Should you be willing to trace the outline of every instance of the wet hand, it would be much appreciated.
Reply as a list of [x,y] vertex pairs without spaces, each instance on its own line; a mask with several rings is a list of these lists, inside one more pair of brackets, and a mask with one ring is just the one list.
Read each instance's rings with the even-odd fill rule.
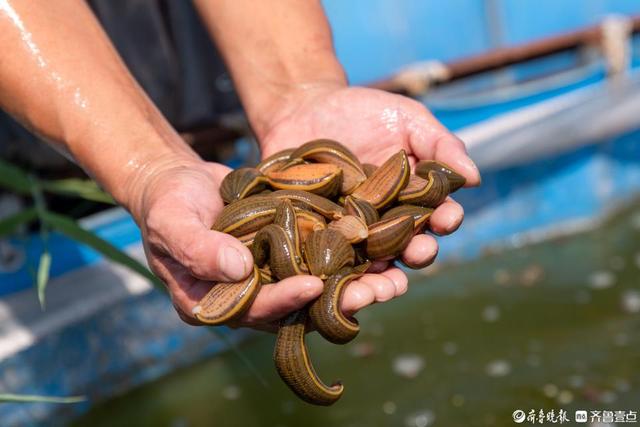
[[[467,179],[466,187],[480,184],[480,175],[473,161],[468,157],[464,144],[439,123],[423,105],[409,98],[373,89],[348,87],[338,84],[318,84],[296,89],[282,98],[281,108],[274,108],[267,125],[258,131],[263,157],[284,149],[298,146],[307,141],[320,138],[334,139],[349,147],[362,162],[379,165],[402,148],[406,151],[412,165],[421,160],[433,159],[445,163]],[[350,284],[343,299],[343,310],[350,314],[374,302],[383,302],[407,291],[407,277],[400,269],[378,262],[373,272]],[[463,208],[449,197],[445,202],[435,210],[430,220],[430,228],[435,234],[444,235],[451,233],[459,227],[463,218]],[[414,237],[402,256],[408,264],[426,266],[433,262],[438,250],[437,242],[432,235],[422,234]]]
[[[131,184],[132,200],[136,200],[129,208],[141,229],[146,257],[150,268],[166,285],[175,308],[183,321],[195,325],[201,324],[192,314],[192,310],[216,282],[233,282],[247,277],[252,269],[253,261],[250,251],[240,242],[230,235],[211,230],[211,226],[223,208],[223,202],[219,195],[220,183],[230,169],[222,165],[205,162],[195,158],[166,159],[144,167],[144,173]],[[247,326],[259,329],[272,330],[275,321],[300,308],[321,294],[323,285],[319,279],[311,276],[297,276],[262,288],[252,306],[233,326]]]

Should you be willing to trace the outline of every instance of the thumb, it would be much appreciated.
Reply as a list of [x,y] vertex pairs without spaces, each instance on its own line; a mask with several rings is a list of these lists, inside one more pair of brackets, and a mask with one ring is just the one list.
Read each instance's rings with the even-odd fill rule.
[[465,145],[462,141],[449,131],[434,117],[427,111],[428,116],[428,120],[423,117],[414,118],[409,128],[409,143],[412,151],[419,160],[424,160],[431,159],[442,162],[451,167],[456,172],[462,175],[466,178],[466,186],[476,186],[480,184],[481,178],[478,169],[473,161],[468,155]]
[[187,269],[192,276],[203,280],[225,282],[234,282],[247,277],[251,270],[253,261],[250,251],[238,240],[227,234],[211,230],[196,215],[184,217],[174,217],[155,227],[155,231],[163,251]]

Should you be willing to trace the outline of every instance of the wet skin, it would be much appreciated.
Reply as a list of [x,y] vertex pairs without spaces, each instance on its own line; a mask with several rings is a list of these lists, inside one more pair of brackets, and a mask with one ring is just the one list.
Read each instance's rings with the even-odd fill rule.
[[[251,253],[235,238],[209,229],[224,205],[217,191],[229,168],[203,161],[186,145],[136,83],[83,0],[38,1],[0,0],[0,46],[7,53],[0,61],[0,107],[74,159],[127,209],[141,228],[147,259],[152,270],[166,283],[178,313],[187,322],[196,323],[190,311],[211,286],[211,282],[240,280],[251,272]],[[465,177],[469,186],[479,184],[479,173],[466,154],[463,144],[441,126],[422,105],[409,99],[370,89],[347,87],[345,75],[334,54],[329,27],[319,2],[286,0],[278,2],[222,1],[196,1],[199,12],[224,56],[264,156],[309,140],[325,137],[344,142],[363,163],[378,164],[403,147],[412,163],[422,159],[442,160]],[[321,294],[322,282],[308,275],[285,279],[287,286],[275,286],[262,290],[239,325],[259,327],[294,311]],[[343,309],[350,314],[376,301],[384,301],[406,292],[407,278],[399,269],[378,264],[379,271],[351,283],[345,293]],[[432,229],[442,235],[456,230],[463,217],[462,208],[450,199],[432,213]],[[424,235],[415,237],[402,257],[414,264],[427,264],[438,253],[434,237]]]

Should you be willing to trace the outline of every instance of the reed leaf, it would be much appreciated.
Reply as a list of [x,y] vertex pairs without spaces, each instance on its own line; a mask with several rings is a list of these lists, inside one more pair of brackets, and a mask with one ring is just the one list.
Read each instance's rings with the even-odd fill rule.
[[34,403],[38,402],[43,403],[65,403],[63,404],[76,403],[86,401],[86,397],[82,396],[76,396],[60,397],[52,396],[30,395],[8,394],[0,394],[0,403],[7,403],[11,402],[16,403]]
[[32,207],[0,220],[0,237],[3,237],[12,233],[16,231],[18,227],[24,224],[28,224],[37,218],[37,213],[36,209]]
[[161,281],[142,264],[107,241],[92,233],[82,228],[72,219],[62,215],[48,211],[43,214],[43,220],[50,228],[59,232],[74,240],[84,244],[90,247],[113,261],[129,268],[151,281],[153,285],[162,290],[165,290]]
[[46,286],[48,282],[51,264],[51,255],[48,250],[44,250],[40,256],[38,268],[36,276],[36,280],[38,299],[42,310],[46,309],[45,308],[45,294]]
[[0,159],[0,186],[8,190],[21,194],[31,194],[31,181],[27,173],[18,167],[15,166],[10,163]]
[[102,203],[111,204],[115,204],[115,202],[111,196],[105,192],[92,180],[85,179],[69,178],[71,179],[50,180],[52,181],[46,180],[41,181],[42,189],[48,192],[67,196],[71,196]]

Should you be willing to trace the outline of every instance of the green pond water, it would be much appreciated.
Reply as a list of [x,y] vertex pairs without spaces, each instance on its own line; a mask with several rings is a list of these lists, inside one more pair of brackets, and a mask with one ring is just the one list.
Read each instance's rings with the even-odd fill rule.
[[[328,382],[340,378],[346,386],[344,397],[331,408],[313,407],[298,401],[277,377],[271,358],[275,336],[261,334],[239,346],[246,361],[242,361],[233,351],[173,374],[100,405],[76,422],[75,426],[164,426],[177,427],[220,426],[317,427],[396,426],[513,426],[512,413],[516,410],[566,410],[572,421],[575,409],[640,411],[640,207],[635,206],[588,233],[488,255],[467,264],[446,266],[429,275],[412,276],[410,291],[400,299],[371,307],[358,315],[363,329],[355,341],[345,346],[330,345],[312,333],[307,340],[313,360],[321,377]],[[247,360],[260,375],[261,379],[247,367]]]

